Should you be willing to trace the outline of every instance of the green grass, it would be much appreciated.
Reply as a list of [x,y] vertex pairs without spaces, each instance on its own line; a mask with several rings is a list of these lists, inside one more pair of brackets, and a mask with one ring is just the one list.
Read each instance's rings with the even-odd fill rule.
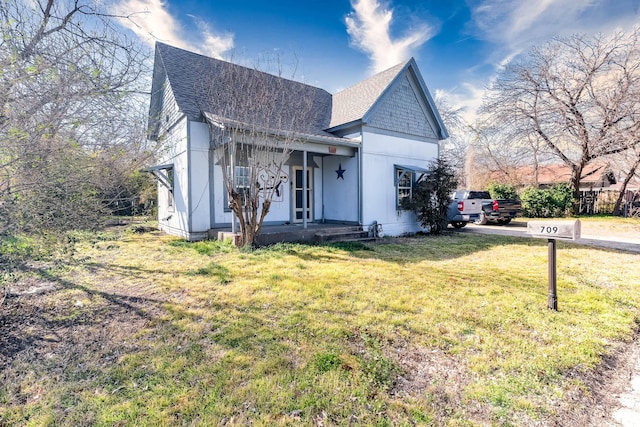
[[[77,263],[48,273],[65,285],[60,292],[46,296],[46,303],[58,310],[57,322],[76,321],[76,331],[94,331],[96,339],[59,357],[55,351],[48,358],[12,361],[0,387],[0,424],[15,425],[230,425],[415,425],[516,425],[549,420],[573,404],[572,396],[589,390],[583,381],[617,345],[632,338],[640,314],[640,269],[629,269],[638,261],[637,255],[558,243],[558,313],[547,309],[547,247],[544,241],[464,233],[411,238],[377,245],[336,245],[314,246],[282,244],[245,253],[221,242],[187,243],[155,233],[126,233],[118,241],[94,239],[76,243]],[[127,309],[122,294],[139,298],[138,311]]]

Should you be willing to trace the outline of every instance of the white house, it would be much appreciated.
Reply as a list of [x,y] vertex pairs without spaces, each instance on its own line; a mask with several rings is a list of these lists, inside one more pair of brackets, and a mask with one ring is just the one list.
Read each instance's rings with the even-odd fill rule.
[[[264,225],[297,224],[306,228],[309,223],[338,223],[367,227],[375,222],[382,225],[385,235],[398,235],[420,231],[415,214],[399,209],[402,197],[411,197],[413,183],[425,172],[429,162],[439,157],[439,140],[449,137],[414,59],[397,65],[333,95],[322,89],[267,74],[163,44],[156,43],[149,125],[151,139],[163,142],[167,149],[161,163],[148,169],[158,177],[158,212],[160,230],[191,240],[197,240],[216,235],[215,231],[231,229],[232,214],[228,207],[221,165],[215,161],[210,124],[217,120],[247,120],[242,117],[225,117],[227,101],[210,96],[209,88],[221,81],[215,77],[231,70],[240,70],[252,79],[259,79],[264,84],[278,84],[293,97],[303,96],[312,101],[312,108],[303,120],[292,124],[286,131],[297,132],[299,141],[288,159],[282,186],[265,220]],[[243,104],[242,93],[236,92],[234,103]],[[277,107],[286,110],[291,103],[285,100]]]

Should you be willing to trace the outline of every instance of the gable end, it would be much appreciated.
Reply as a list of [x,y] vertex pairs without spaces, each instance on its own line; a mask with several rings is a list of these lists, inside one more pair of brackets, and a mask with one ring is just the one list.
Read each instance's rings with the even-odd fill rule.
[[427,138],[438,139],[437,133],[434,130],[434,126],[430,121],[427,112],[427,106],[424,101],[420,100],[416,90],[407,73],[396,81],[390,91],[380,99],[366,117],[365,121],[370,126],[383,129]]

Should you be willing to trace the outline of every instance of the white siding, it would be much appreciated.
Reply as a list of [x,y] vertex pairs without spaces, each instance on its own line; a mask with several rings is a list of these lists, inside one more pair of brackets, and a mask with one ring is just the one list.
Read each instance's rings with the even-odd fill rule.
[[187,122],[186,117],[183,117],[166,135],[166,142],[167,152],[160,164],[174,164],[174,204],[173,208],[169,208],[168,203],[168,189],[159,183],[158,188],[158,211],[159,227],[162,231],[187,238],[188,222],[188,217],[187,213],[188,199]]
[[314,156],[313,159],[316,164],[320,166],[319,168],[314,168],[313,171],[313,191],[314,195],[313,204],[313,212],[314,216],[313,220],[317,222],[322,220],[323,210],[323,193],[324,189],[323,174],[323,160],[322,156]]
[[[324,170],[322,201],[324,205],[324,219],[331,221],[343,221],[358,222],[358,166],[357,157],[331,156],[327,156],[322,163]],[[338,179],[337,171],[340,165],[345,172],[343,174],[344,179]],[[321,216],[321,210],[317,216]]]
[[363,147],[362,151],[363,173],[363,225],[367,226],[376,221],[383,226],[383,230],[386,235],[398,235],[415,232],[421,229],[414,214],[396,210],[395,164],[427,168],[428,162],[438,158],[438,145],[436,140],[429,142],[408,139],[403,137],[374,133],[369,129],[364,128],[363,133]]
[[190,233],[201,234],[204,238],[210,226],[209,181],[209,131],[207,123],[195,122],[190,122],[189,126],[190,150],[190,165],[191,175],[189,196],[191,201],[190,205],[191,227]]
[[[290,220],[291,203],[290,205],[291,184],[290,168],[286,168],[285,172],[289,174],[287,182],[282,183],[280,187],[280,196],[273,199],[269,212],[265,218],[265,223],[272,222],[286,222]],[[215,195],[214,200],[215,226],[220,227],[231,224],[232,218],[232,214],[225,204],[225,190],[222,167],[219,165],[215,165],[214,170],[214,189]]]

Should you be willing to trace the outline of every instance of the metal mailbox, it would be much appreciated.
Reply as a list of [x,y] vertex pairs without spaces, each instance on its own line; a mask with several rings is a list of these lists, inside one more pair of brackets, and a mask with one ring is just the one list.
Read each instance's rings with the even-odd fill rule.
[[548,302],[548,308],[557,311],[558,309],[557,287],[556,250],[556,239],[566,239],[575,240],[580,238],[581,229],[579,220],[570,221],[564,220],[549,220],[547,221],[529,221],[527,224],[527,233],[536,238],[543,238],[548,239],[548,279],[549,283]]
[[549,220],[547,221],[529,221],[527,224],[527,233],[536,238],[557,239],[564,239],[575,240],[580,238],[581,230],[580,220],[569,221],[565,220]]

